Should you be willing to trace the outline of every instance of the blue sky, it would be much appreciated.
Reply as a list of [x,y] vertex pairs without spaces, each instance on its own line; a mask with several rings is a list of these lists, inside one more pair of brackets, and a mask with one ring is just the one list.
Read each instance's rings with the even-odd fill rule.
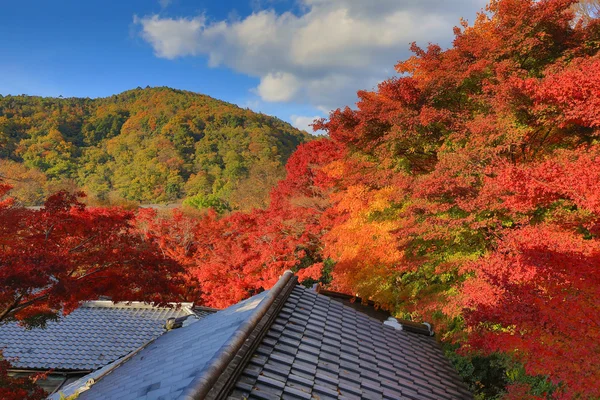
[[166,86],[198,92],[278,117],[305,129],[312,118],[326,115],[329,110],[354,103],[357,89],[373,89],[378,82],[393,75],[395,61],[409,57],[408,46],[413,41],[425,46],[429,41],[449,45],[453,26],[463,17],[469,20],[485,5],[484,0],[239,0],[232,1],[206,0],[29,0],[9,1],[2,1],[0,16],[0,94],[24,94],[52,96],[104,97],[140,86]]

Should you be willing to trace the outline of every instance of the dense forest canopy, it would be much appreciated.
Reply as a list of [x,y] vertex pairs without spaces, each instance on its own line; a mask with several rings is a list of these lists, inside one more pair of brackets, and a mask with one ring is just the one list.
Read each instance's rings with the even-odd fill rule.
[[265,207],[268,199],[268,191],[284,174],[283,165],[297,146],[309,139],[309,135],[299,131],[283,121],[195,93],[165,88],[134,89],[108,98],[93,99],[73,98],[46,98],[26,96],[0,96],[0,174],[13,185],[13,195],[29,206],[41,204],[47,195],[59,189],[83,188],[96,203],[117,203],[127,200],[145,203],[173,202],[183,198],[190,198],[190,204],[199,206],[224,203],[227,208]]
[[[118,190],[123,197],[154,201],[179,192],[191,197],[188,201],[214,210],[193,217],[181,211],[161,215],[152,210],[89,209],[63,192],[51,198],[41,211],[19,209],[9,198],[0,203],[0,239],[6,251],[0,254],[0,265],[17,266],[27,248],[38,247],[44,251],[24,269],[29,287],[7,286],[0,299],[5,305],[25,301],[51,281],[57,264],[67,283],[72,282],[72,265],[45,263],[54,253],[39,243],[58,243],[63,252],[74,246],[91,269],[102,249],[113,249],[113,242],[93,232],[96,217],[106,221],[125,246],[142,241],[149,271],[170,270],[177,298],[222,308],[271,287],[284,270],[291,268],[307,286],[318,281],[332,289],[370,299],[400,317],[434,323],[438,338],[478,399],[599,399],[600,393],[600,193],[600,22],[592,1],[558,0],[493,0],[472,24],[462,21],[450,48],[412,46],[413,56],[396,64],[397,76],[380,83],[374,91],[360,91],[357,107],[336,110],[315,125],[330,136],[305,142],[287,159],[294,146],[307,138],[282,123],[235,108],[246,122],[231,122],[221,103],[168,89],[137,90],[104,100],[53,100],[16,97],[2,98],[0,150],[6,167],[22,172],[21,179],[69,177],[101,196]],[[286,160],[286,175],[272,190],[267,207],[229,212],[237,189],[269,170],[269,164]],[[99,293],[91,291],[55,291],[51,302],[43,298],[42,310],[53,311]],[[218,132],[234,137],[249,125],[256,126],[257,136],[234,151]],[[220,105],[196,122],[187,110],[210,108],[209,104]],[[15,269],[0,268],[0,280],[14,282]],[[118,268],[105,272],[112,283],[124,272]],[[12,317],[24,320],[38,314],[14,312]],[[43,221],[65,227],[55,234]],[[158,294],[150,284],[145,292],[151,299]],[[232,176],[248,176],[247,180],[234,181]],[[263,172],[252,170],[255,165],[265,166]],[[12,190],[18,194],[24,189],[15,184]],[[39,278],[36,269],[49,272]],[[67,114],[60,105],[71,104]],[[36,108],[18,103],[39,103]],[[94,109],[86,118],[76,117]],[[69,218],[80,222],[72,228]]]

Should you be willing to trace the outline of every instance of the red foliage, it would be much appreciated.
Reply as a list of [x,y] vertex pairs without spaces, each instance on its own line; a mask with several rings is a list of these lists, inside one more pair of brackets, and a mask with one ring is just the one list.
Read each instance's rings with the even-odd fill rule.
[[[126,283],[123,294],[132,294],[127,279],[139,269],[122,263],[118,255],[129,254],[163,265],[151,244],[157,244],[166,255],[189,269],[188,286],[195,288],[184,296],[199,298],[209,305],[222,307],[270,287],[286,268],[296,269],[302,279],[319,279],[327,258],[335,262],[332,287],[375,300],[418,319],[434,320],[443,337],[465,342],[464,348],[480,352],[502,351],[523,363],[528,374],[549,376],[564,397],[598,397],[600,325],[597,299],[600,294],[600,189],[600,148],[597,143],[600,130],[600,22],[573,23],[572,0],[493,0],[471,27],[464,21],[455,31],[453,46],[446,50],[433,44],[424,49],[412,45],[414,56],[395,67],[402,76],[383,81],[374,92],[360,91],[357,109],[338,109],[314,126],[328,131],[330,138],[303,144],[287,162],[287,176],[272,192],[269,208],[219,217],[210,212],[198,220],[175,213],[169,221],[149,212],[140,214],[138,221],[147,238],[138,243],[130,233],[131,215],[121,211],[85,210],[73,199],[57,198],[40,212],[12,208],[8,202],[1,203],[0,239],[15,257],[11,265],[25,261],[21,274],[27,283],[24,299],[49,294],[42,304],[53,310],[90,295],[96,289],[108,290],[118,279]],[[80,278],[107,261],[120,267],[94,272],[91,285],[83,287],[56,265],[81,266]],[[152,284],[137,283],[152,300],[163,280],[138,274]],[[2,306],[20,295],[8,277],[1,277],[10,289],[0,293]],[[529,385],[520,382],[509,389],[509,398],[531,397]],[[100,242],[98,249],[88,248],[88,239]],[[135,253],[142,242],[147,246],[142,254]],[[81,243],[86,251],[72,253]],[[16,231],[18,240],[7,239]]]
[[[222,307],[270,287],[285,268],[296,269],[302,279],[319,279],[330,259],[335,263],[331,287],[369,298],[415,318],[433,320],[445,339],[464,340],[475,351],[502,351],[525,364],[527,373],[548,376],[561,387],[560,396],[596,396],[600,371],[593,363],[600,350],[598,311],[600,230],[599,154],[600,66],[598,59],[600,22],[573,23],[572,0],[493,0],[470,27],[465,21],[455,31],[453,46],[446,50],[432,43],[425,50],[413,44],[414,57],[398,63],[395,69],[403,75],[381,83],[375,91],[360,91],[356,109],[344,108],[317,122],[314,128],[328,130],[329,138],[302,145],[287,162],[287,176],[272,192],[269,208],[219,217],[210,213],[197,220],[175,213],[170,221],[151,214],[140,216],[148,232],[155,232],[163,252],[189,268],[188,282],[199,288],[196,293],[206,304]],[[526,397],[531,387],[521,382],[511,387],[509,397]]]
[[[464,320],[473,350],[503,351],[523,362],[529,374],[549,376],[554,383],[563,385],[559,396],[599,396],[596,382],[600,380],[600,371],[593,363],[599,351],[600,335],[596,298],[600,292],[598,276],[600,232],[599,150],[600,104],[599,22],[573,24],[572,0],[493,0],[472,26],[456,27],[454,45],[446,51],[434,44],[425,49],[413,45],[414,56],[395,67],[404,76],[381,83],[375,92],[359,92],[358,109],[337,110],[317,125],[347,150],[343,159],[323,169],[337,178],[326,215],[337,216],[323,238],[324,254],[336,261],[332,286],[395,305],[399,311],[412,313],[415,318],[436,319],[442,331],[454,317]],[[527,385],[512,387],[510,396],[526,395]],[[454,331],[454,337],[460,341],[466,335]]]
[[208,213],[200,218],[192,218],[176,212],[167,219],[160,218],[151,212],[146,212],[139,217],[147,226],[143,229],[158,234],[163,251],[189,268],[188,282],[199,287],[196,299],[210,306],[225,307],[273,286],[285,270],[304,268],[303,262],[319,262],[318,246],[320,237],[327,229],[321,221],[323,212],[328,206],[328,192],[332,181],[320,167],[341,157],[340,147],[327,140],[319,140],[302,145],[287,163],[287,178],[274,189],[271,195],[271,206],[266,210],[255,210],[249,213],[234,213],[222,218],[213,213]]
[[[270,287],[285,268],[297,269],[302,279],[320,279],[327,257],[335,262],[331,287],[372,299],[419,319],[435,320],[444,337],[464,340],[475,351],[502,351],[523,362],[529,374],[546,375],[562,388],[561,396],[599,396],[595,384],[600,378],[593,354],[599,353],[598,307],[594,301],[599,292],[600,195],[596,185],[600,179],[598,138],[600,100],[599,23],[573,24],[572,0],[493,0],[472,26],[463,22],[455,31],[453,46],[446,50],[433,44],[424,49],[412,45],[414,56],[395,66],[402,75],[381,83],[375,92],[360,91],[356,109],[333,110],[328,119],[317,122],[314,128],[327,130],[330,138],[303,144],[287,163],[287,176],[272,192],[269,208],[219,218],[212,213],[195,220],[176,213],[170,221],[147,215],[148,232],[156,232],[164,252],[190,268],[189,282],[197,283],[204,303],[222,307]],[[511,387],[509,396],[528,396],[529,386],[521,384]]]
[[[0,203],[0,286],[0,320],[16,319],[32,325],[42,325],[47,318],[54,318],[60,313],[68,313],[77,307],[81,300],[95,299],[100,295],[110,296],[115,301],[126,301],[137,300],[161,303],[173,300],[178,292],[181,281],[178,275],[184,270],[176,262],[165,257],[155,242],[156,238],[151,235],[144,237],[134,229],[134,214],[120,209],[86,208],[75,196],[61,191],[49,198],[39,211],[13,206],[8,198]],[[0,198],[6,195],[10,188],[3,186]]]
[[566,384],[570,390],[563,394],[567,399],[574,393],[584,393],[588,396],[600,396],[600,389],[589,382],[600,380],[600,370],[593,354],[600,354],[600,306],[597,301],[600,291],[600,275],[597,270],[600,263],[600,194],[597,187],[600,177],[599,148],[588,150],[562,151],[547,160],[527,165],[505,165],[494,170],[495,176],[486,179],[479,204],[488,203],[489,209],[507,214],[517,225],[495,232],[500,239],[488,255],[468,265],[465,270],[476,275],[464,284],[461,291],[466,321],[472,328],[470,344],[479,349],[508,352],[524,362],[526,371],[535,375],[549,375],[556,384]]
[[595,397],[600,396],[600,388],[589,382],[597,382],[600,377],[600,369],[595,355],[600,354],[599,338],[600,334],[600,306],[597,301],[600,291],[600,275],[597,270],[600,263],[600,242],[596,240],[586,240],[575,232],[559,229],[549,224],[544,224],[511,231],[505,234],[496,251],[472,264],[470,268],[477,273],[477,278],[468,281],[462,288],[466,310],[465,319],[473,328],[470,345],[488,351],[505,350],[524,362],[526,371],[533,375],[549,375],[554,382],[568,385],[569,390]]
[[547,119],[551,119],[557,126],[563,127],[574,124],[589,127],[600,127],[600,59],[595,58],[579,58],[574,60],[564,68],[552,68],[540,84],[535,89],[534,96],[536,103],[536,110]]

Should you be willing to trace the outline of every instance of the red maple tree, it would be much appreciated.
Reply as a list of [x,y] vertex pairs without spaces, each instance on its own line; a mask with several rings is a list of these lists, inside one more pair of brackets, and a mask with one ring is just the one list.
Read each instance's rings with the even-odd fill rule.
[[[95,299],[100,295],[109,296],[115,301],[146,301],[160,304],[180,299],[183,267],[163,254],[158,245],[157,238],[152,235],[143,235],[135,228],[133,212],[116,209],[87,208],[76,199],[80,194],[74,195],[60,192],[50,197],[40,210],[27,209],[16,205],[8,195],[10,186],[0,184],[0,324],[15,320],[30,327],[44,326],[46,322],[67,314],[76,308],[81,301]],[[36,388],[31,379],[10,377],[7,373],[10,360],[0,360],[0,397],[4,399],[37,399],[43,397],[43,392]]]
[[[78,195],[59,192],[49,198],[41,209],[35,210],[15,206],[10,198],[5,198],[0,204],[0,281],[0,322],[9,319],[18,320],[31,325],[43,325],[44,321],[72,311],[83,300],[95,299],[100,295],[109,296],[115,301],[139,300],[163,304],[176,298],[181,280],[182,267],[174,261],[164,256],[156,242],[156,238],[149,235],[144,236],[137,232],[133,223],[135,216],[132,212],[116,208],[88,208],[77,200]],[[5,197],[10,188],[4,184],[1,189],[0,196]]]
[[4,400],[40,400],[46,398],[46,394],[44,390],[35,384],[35,378],[20,378],[9,376],[10,363],[6,360],[0,359],[0,398]]
[[[413,44],[414,56],[397,64],[396,70],[403,75],[381,83],[375,92],[360,91],[356,109],[339,109],[316,125],[348,151],[343,163],[334,167],[338,179],[330,211],[347,216],[323,237],[324,252],[336,261],[332,286],[391,304],[397,311],[414,318],[434,320],[447,337],[467,344],[462,348],[486,352],[501,351],[524,365],[528,374],[546,377],[554,384],[554,397],[598,396],[599,370],[593,364],[600,347],[596,299],[599,292],[597,248],[599,241],[598,141],[600,124],[599,19],[576,20],[573,11],[574,0],[493,0],[471,26],[465,21],[455,31],[454,43],[447,51],[433,44],[424,49]],[[519,383],[509,392],[525,394],[527,385]]]
[[[522,364],[529,378],[542,377],[553,386],[533,388],[528,380],[510,382],[507,397],[598,398],[600,325],[598,308],[600,251],[600,143],[600,20],[575,18],[572,0],[493,0],[471,25],[463,21],[450,48],[412,46],[414,56],[397,64],[397,76],[381,83],[375,91],[360,91],[357,107],[337,110],[314,126],[327,131],[330,137],[303,144],[287,162],[287,177],[274,188],[269,208],[219,217],[212,212],[196,219],[177,212],[168,220],[149,212],[140,214],[135,230],[131,225],[132,215],[84,209],[73,199],[58,196],[39,212],[18,209],[5,202],[0,208],[7,221],[0,229],[0,245],[6,246],[11,266],[21,262],[26,291],[7,276],[7,292],[0,292],[0,302],[13,318],[28,319],[28,314],[11,303],[32,301],[51,314],[93,293],[91,287],[107,289],[118,280],[125,283],[120,299],[137,291],[157,301],[156,287],[170,283],[146,274],[147,286],[130,276],[143,264],[124,262],[118,255],[132,255],[168,267],[163,255],[186,267],[188,295],[214,306],[225,306],[270,287],[284,269],[293,268],[304,279],[321,279],[326,265],[333,265],[331,287],[378,301],[404,316],[435,322],[442,338],[460,343],[463,352],[475,354],[501,352],[513,362]],[[95,242],[114,252],[102,257],[93,248]],[[108,225],[105,237],[93,229],[103,221]],[[52,268],[58,261],[68,266],[62,274]],[[62,260],[81,256],[82,260],[69,264]]]

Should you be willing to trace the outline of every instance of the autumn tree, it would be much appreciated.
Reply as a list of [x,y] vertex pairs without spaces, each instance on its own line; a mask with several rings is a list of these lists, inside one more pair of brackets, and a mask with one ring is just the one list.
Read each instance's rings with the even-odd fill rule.
[[48,185],[47,176],[39,170],[27,168],[23,164],[13,161],[0,159],[0,179],[10,183],[12,187],[11,194],[24,204],[37,206],[42,204],[48,193]]
[[[187,277],[189,286],[197,288],[197,301],[214,307],[225,307],[271,287],[286,269],[298,270],[303,278],[308,279],[320,274],[322,268],[312,266],[323,262],[319,240],[331,224],[325,213],[329,205],[332,181],[322,169],[324,165],[340,157],[342,152],[340,147],[328,140],[316,140],[301,146],[288,162],[286,179],[281,181],[272,192],[270,205],[266,210],[256,209],[246,213],[235,212],[221,216],[206,203],[208,210],[200,216],[188,216],[178,210],[166,217],[150,210],[144,211],[138,220],[141,231],[155,232],[160,239],[159,243],[163,252],[187,267],[190,272]],[[310,265],[313,270],[305,271]]]
[[[598,311],[600,247],[599,165],[600,161],[600,22],[579,7],[595,3],[571,0],[492,0],[471,24],[462,20],[450,48],[410,46],[415,55],[396,64],[398,75],[379,84],[375,91],[359,91],[357,107],[336,110],[314,126],[328,132],[329,137],[303,144],[287,159],[296,139],[277,136],[278,123],[215,107],[205,99],[196,99],[173,112],[162,103],[171,94],[127,92],[115,99],[117,108],[99,112],[94,124],[103,132],[114,132],[124,117],[119,136],[101,140],[97,149],[86,153],[93,165],[81,179],[100,188],[118,188],[131,198],[167,198],[168,193],[187,193],[206,209],[197,218],[177,212],[168,219],[150,212],[140,214],[135,227],[168,258],[187,267],[188,294],[210,305],[222,307],[271,287],[284,269],[293,268],[304,282],[327,281],[332,288],[372,299],[402,317],[434,322],[440,338],[457,349],[453,358],[494,368],[505,380],[488,385],[483,381],[473,382],[475,392],[518,398],[596,398],[600,371],[594,363],[599,347]],[[36,149],[70,143],[69,123],[59,124],[59,132],[23,134],[27,118],[0,119],[2,155],[17,148]],[[272,190],[267,208],[231,213],[210,211],[212,199],[266,205],[255,192],[244,197],[242,178],[275,180],[277,161],[287,160],[285,176]],[[51,217],[42,211],[30,220],[37,244],[54,239],[54,231],[35,223]],[[75,206],[56,214],[70,217],[95,212]],[[59,245],[64,253],[86,241],[85,235]],[[27,159],[53,171],[56,166],[30,152]],[[54,275],[31,287],[55,286]],[[9,232],[29,232],[29,228],[15,224]],[[479,378],[482,373],[471,363],[471,375]],[[119,108],[130,113],[110,116]]]
[[133,212],[116,209],[87,208],[73,195],[62,191],[48,198],[41,210],[33,210],[15,206],[12,199],[7,196],[10,187],[3,184],[0,195],[4,198],[0,204],[0,291],[0,321],[17,320],[32,326],[43,326],[47,320],[56,318],[75,309],[80,301],[94,299],[101,295],[109,296],[115,301],[128,301],[135,300],[161,303],[176,300],[183,268],[174,261],[165,257],[156,244],[156,237],[150,234],[142,235],[135,230]]
[[434,321],[445,339],[455,341],[474,354],[501,352],[516,363],[522,363],[528,376],[548,380],[551,388],[516,382],[509,392],[516,397],[536,393],[568,398],[597,396],[598,371],[589,364],[589,352],[596,353],[600,333],[592,316],[598,312],[592,300],[598,291],[596,249],[597,244],[596,169],[600,120],[598,57],[600,26],[596,18],[577,23],[571,0],[494,0],[472,25],[463,21],[449,50],[433,44],[425,48],[412,45],[414,56],[395,66],[401,75],[381,83],[374,92],[360,91],[356,109],[338,109],[316,126],[329,132],[331,139],[348,150],[345,158],[322,168],[336,181],[327,212],[336,221],[323,238],[323,254],[335,260],[332,287],[390,304],[403,317]]

